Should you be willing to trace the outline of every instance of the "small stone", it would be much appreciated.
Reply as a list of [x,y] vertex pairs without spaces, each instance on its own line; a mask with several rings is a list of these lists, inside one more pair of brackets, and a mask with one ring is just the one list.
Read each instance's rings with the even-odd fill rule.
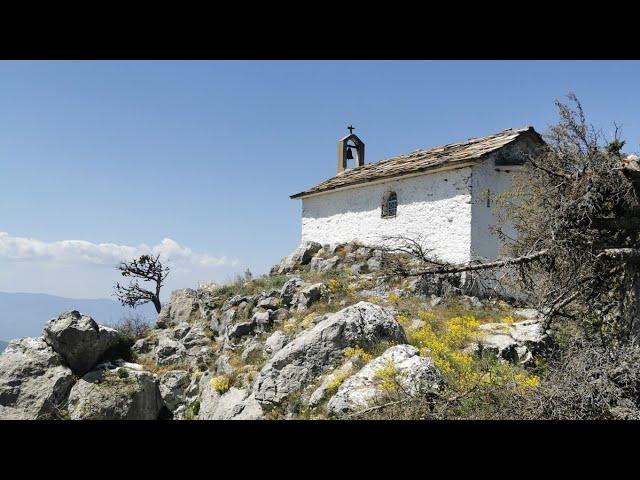
[[322,297],[326,289],[325,285],[322,283],[317,283],[304,288],[296,295],[294,302],[297,306],[297,310],[300,312],[304,311],[317,301]]
[[287,309],[283,308],[281,308],[272,312],[270,319],[271,322],[275,324],[279,324],[281,323],[288,318],[289,313]]
[[273,297],[269,297],[260,301],[257,305],[257,307],[272,310],[276,310],[280,307],[280,302],[279,298]]
[[350,267],[350,271],[354,274],[363,274],[368,272],[368,267],[367,263],[358,263],[356,264],[355,264]]

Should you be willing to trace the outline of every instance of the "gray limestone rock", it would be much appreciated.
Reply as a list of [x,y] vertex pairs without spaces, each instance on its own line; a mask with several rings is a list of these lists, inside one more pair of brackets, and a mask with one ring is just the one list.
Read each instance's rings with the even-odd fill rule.
[[326,319],[301,333],[279,351],[267,362],[258,375],[253,388],[256,400],[265,408],[270,408],[282,402],[288,395],[301,389],[307,382],[331,368],[340,359],[344,348],[357,346],[367,349],[384,340],[399,343],[406,343],[405,333],[390,311],[379,306],[366,302],[360,302],[338,312],[328,315]]

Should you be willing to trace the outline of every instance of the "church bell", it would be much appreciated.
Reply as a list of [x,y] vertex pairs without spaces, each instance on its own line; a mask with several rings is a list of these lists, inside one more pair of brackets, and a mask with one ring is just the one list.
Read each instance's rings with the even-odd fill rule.
[[354,158],[353,155],[351,147],[348,147],[347,150],[346,155],[346,159],[350,160]]

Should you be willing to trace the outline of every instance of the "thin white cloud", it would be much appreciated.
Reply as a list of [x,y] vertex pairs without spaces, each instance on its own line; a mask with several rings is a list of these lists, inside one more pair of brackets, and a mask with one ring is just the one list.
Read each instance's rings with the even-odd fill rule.
[[159,243],[151,247],[141,243],[138,247],[108,243],[95,244],[91,242],[79,240],[65,240],[53,242],[46,242],[35,239],[13,236],[6,232],[0,232],[0,259],[19,261],[24,260],[46,260],[64,263],[79,263],[101,265],[114,265],[121,261],[127,261],[144,254],[160,255],[161,259],[171,265],[206,267],[238,266],[239,261],[225,257],[214,257],[205,253],[195,253],[190,249],[169,238],[165,238]]

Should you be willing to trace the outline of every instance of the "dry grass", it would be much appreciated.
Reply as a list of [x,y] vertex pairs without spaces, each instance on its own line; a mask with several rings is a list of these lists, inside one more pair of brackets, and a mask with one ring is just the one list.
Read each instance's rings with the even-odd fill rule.
[[139,364],[143,366],[146,370],[154,374],[158,375],[162,375],[168,372],[173,371],[179,370],[190,371],[190,367],[183,363],[177,363],[169,365],[159,365],[146,356],[137,356],[134,361]]

